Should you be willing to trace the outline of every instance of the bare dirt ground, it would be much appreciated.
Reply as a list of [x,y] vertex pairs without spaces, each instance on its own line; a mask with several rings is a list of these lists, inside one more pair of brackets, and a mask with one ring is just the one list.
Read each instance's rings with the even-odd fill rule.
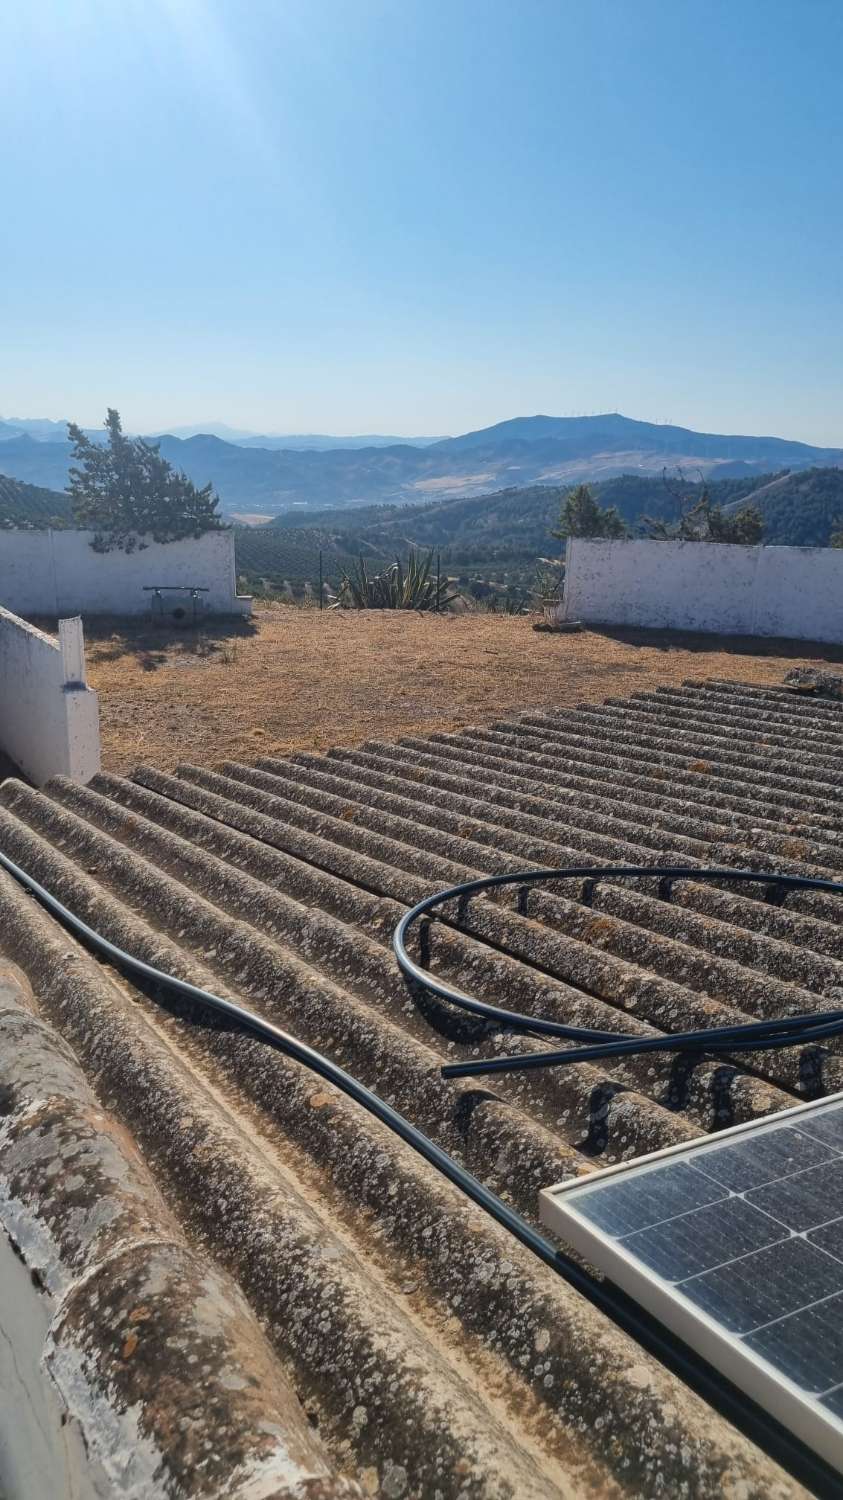
[[169,769],[182,760],[204,764],[341,745],[487,722],[538,706],[553,708],[712,675],[775,685],[792,665],[843,661],[843,649],[806,643],[606,629],[569,635],[539,634],[526,617],[311,610],[281,605],[259,605],[251,623],[207,625],[197,630],[90,620],[86,622],[89,680],[100,696],[104,767],[125,774],[142,762]]
[[690,676],[728,676],[752,682],[777,682],[795,664],[843,660],[843,649],[807,643],[643,631],[586,630],[579,634],[542,634],[532,630],[532,619],[498,615],[419,615],[402,612],[300,609],[282,604],[262,604],[251,622],[175,630],[157,625],[86,621],[90,682],[100,695],[105,769],[125,773],[143,761],[167,769],[184,759],[207,766],[222,760],[313,750],[491,721],[536,706],[567,705],[652,688]]

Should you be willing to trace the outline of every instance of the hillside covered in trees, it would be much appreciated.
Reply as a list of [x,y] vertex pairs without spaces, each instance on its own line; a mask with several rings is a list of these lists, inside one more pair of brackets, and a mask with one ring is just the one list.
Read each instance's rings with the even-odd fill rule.
[[0,475],[0,529],[35,529],[68,527],[71,523],[71,502],[69,494],[44,488]]
[[843,527],[843,468],[812,468],[775,478],[753,491],[752,502],[761,513],[764,524],[764,542],[770,545],[826,546]]
[[[440,550],[443,570],[464,578],[479,577],[502,583],[527,584],[541,560],[560,558],[562,544],[553,538],[567,487],[539,485],[501,490],[491,494],[443,500],[423,506],[374,505],[303,513],[286,512],[267,526],[236,529],[237,569],[251,586],[273,588],[318,581],[318,551],[322,549],[324,578],[333,581],[352,560],[362,556],[376,565],[413,546]],[[843,469],[815,469],[798,472],[722,479],[708,484],[679,475],[652,477],[625,474],[590,487],[600,507],[616,509],[632,535],[648,534],[645,517],[672,525],[701,499],[705,488],[712,504],[731,517],[749,503],[761,510],[765,542],[781,545],[828,545],[843,522]]]

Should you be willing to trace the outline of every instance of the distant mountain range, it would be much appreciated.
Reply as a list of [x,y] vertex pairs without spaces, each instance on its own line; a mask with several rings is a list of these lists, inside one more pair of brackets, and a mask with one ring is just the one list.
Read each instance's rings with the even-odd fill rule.
[[374,434],[350,436],[338,436],[322,434],[295,434],[266,436],[250,435],[239,440],[241,446],[291,451],[323,451],[406,446],[423,448],[443,441],[441,436],[425,436],[403,437]]
[[[213,422],[168,428],[166,432],[169,436],[184,439],[200,436],[214,436],[239,446],[294,451],[320,451],[403,445],[422,447],[441,441],[443,435],[402,437],[393,435],[371,434],[345,436],[322,434],[259,434],[246,430],[233,428],[223,423]],[[48,419],[28,419],[0,418],[0,442],[27,435],[39,442],[66,442],[68,422]],[[104,428],[84,428],[86,435],[93,440],[104,441]]]
[[[583,480],[601,481],[625,474],[651,475],[681,467],[689,477],[752,478],[783,468],[799,470],[815,466],[843,466],[843,451],[772,437],[706,434],[675,426],[648,423],[615,414],[567,419],[544,416],[517,418],[453,438],[392,442],[386,438],[333,439],[329,437],[243,438],[231,442],[212,434],[158,437],[162,454],[199,484],[214,483],[226,515],[259,519],[287,510],[354,507],[376,503],[425,504],[437,499],[477,496],[505,488],[567,484]],[[0,424],[0,472],[37,485],[61,490],[66,483],[71,446],[56,431],[62,424],[35,422],[8,421]]]

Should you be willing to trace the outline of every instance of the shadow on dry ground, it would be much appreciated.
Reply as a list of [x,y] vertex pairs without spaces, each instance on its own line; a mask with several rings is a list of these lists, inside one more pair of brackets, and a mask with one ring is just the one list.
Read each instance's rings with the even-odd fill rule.
[[[221,618],[189,619],[179,622],[166,618],[160,620],[143,617],[137,620],[101,616],[83,619],[88,663],[134,659],[143,671],[152,672],[164,666],[179,664],[194,665],[217,658],[225,659],[236,655],[237,642],[255,636],[258,627],[253,619]],[[53,635],[57,629],[57,621],[40,619],[32,622]]]
[[733,654],[751,658],[802,661],[808,658],[813,661],[843,664],[843,646],[803,640],[720,635],[694,632],[662,631],[601,626],[591,628],[590,633],[623,645],[667,652],[679,651],[708,654]]

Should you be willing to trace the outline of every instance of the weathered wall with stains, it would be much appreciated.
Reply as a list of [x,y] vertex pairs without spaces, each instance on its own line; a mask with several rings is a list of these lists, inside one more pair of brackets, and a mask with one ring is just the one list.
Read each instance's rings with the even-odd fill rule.
[[206,613],[241,615],[250,613],[251,599],[237,595],[233,530],[209,532],[200,537],[165,543],[150,542],[131,553],[116,550],[102,554],[91,547],[94,533],[88,531],[0,530],[0,605],[28,617],[82,614],[128,615],[149,612],[154,603],[149,589],[160,586],[185,592],[164,594],[157,602],[166,614],[177,608],[192,610],[190,588],[208,590],[199,596],[198,605]]
[[568,541],[562,619],[628,626],[843,642],[843,548],[773,547],[641,540],[607,541],[575,538]]

